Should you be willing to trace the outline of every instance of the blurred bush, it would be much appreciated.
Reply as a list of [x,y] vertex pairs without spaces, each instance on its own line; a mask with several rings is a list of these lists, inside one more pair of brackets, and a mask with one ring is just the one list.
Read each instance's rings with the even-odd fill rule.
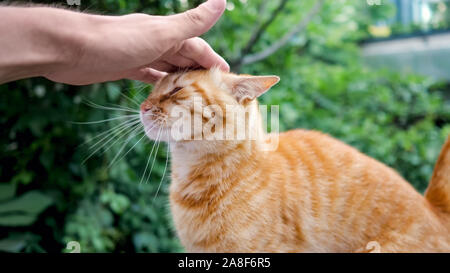
[[[167,195],[168,177],[163,177],[167,158],[166,148],[162,144],[157,152],[154,169],[150,178],[142,177],[153,144],[145,138],[133,147],[140,137],[129,142],[125,149],[133,148],[123,159],[110,166],[122,146],[120,141],[116,143],[113,135],[110,149],[96,152],[88,161],[81,162],[94,151],[81,143],[90,140],[102,140],[99,134],[121,124],[120,120],[84,125],[75,124],[70,121],[92,121],[113,118],[124,114],[120,111],[92,108],[82,102],[86,100],[102,105],[114,104],[137,109],[137,104],[149,93],[149,87],[133,81],[121,81],[80,87],[58,84],[39,77],[0,85],[0,148],[0,251],[51,252],[67,251],[66,244],[70,241],[79,241],[82,252],[175,252],[183,250],[175,236],[169,214]],[[281,130],[305,128],[323,131],[354,146],[396,169],[421,192],[425,189],[444,138],[450,133],[450,116],[449,85],[417,75],[402,75],[394,71],[369,69],[360,63],[358,42],[367,37],[368,26],[376,20],[393,15],[390,5],[368,6],[362,1],[325,1],[300,32],[268,57],[253,63],[245,63],[246,58],[263,51],[281,39],[283,35],[304,19],[318,1],[296,1],[228,0],[228,9],[220,21],[205,37],[217,51],[230,61],[235,71],[253,74],[278,74],[282,81],[261,98],[262,103],[280,105]],[[168,14],[181,11],[196,5],[202,1],[155,0],[139,1],[110,0],[88,1],[82,0],[80,10],[111,14],[142,12],[154,14]],[[156,196],[161,181],[162,187]]]

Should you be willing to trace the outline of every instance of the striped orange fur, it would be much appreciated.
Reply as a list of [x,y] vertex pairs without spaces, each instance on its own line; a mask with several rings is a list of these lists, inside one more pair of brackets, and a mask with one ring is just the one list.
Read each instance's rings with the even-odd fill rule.
[[[256,77],[226,73],[213,69],[171,74],[159,81],[150,95],[142,104],[142,121],[147,129],[154,125],[167,134],[162,139],[171,143],[171,163],[170,206],[177,233],[182,243],[188,252],[368,252],[373,244],[378,245],[381,252],[450,252],[450,139],[444,146],[425,197],[420,194],[394,170],[351,147],[325,134],[316,131],[294,130],[275,135],[262,133],[262,126],[247,129],[256,131],[256,139],[206,140],[205,132],[192,132],[191,136],[201,136],[199,140],[173,140],[169,134],[173,121],[170,110],[177,106],[185,107],[193,116],[198,110],[190,107],[193,97],[201,97],[204,105],[218,105],[225,114],[226,105],[233,105],[249,111],[250,118],[261,122],[256,98],[278,81],[277,76]],[[278,147],[270,152],[263,149],[268,140],[278,136]],[[221,120],[226,125],[238,122],[224,115],[216,115],[212,118]],[[147,135],[155,140],[157,129]],[[203,118],[202,123],[208,122],[208,118]]]

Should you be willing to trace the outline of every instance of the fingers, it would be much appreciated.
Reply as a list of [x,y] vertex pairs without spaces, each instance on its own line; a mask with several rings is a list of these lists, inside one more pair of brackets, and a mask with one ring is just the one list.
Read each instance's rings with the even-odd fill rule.
[[168,72],[172,72],[176,70],[176,67],[173,65],[165,61],[161,60],[154,62],[148,65],[151,68],[159,71]]
[[152,68],[159,71],[166,72],[173,72],[178,70],[181,68],[194,67],[198,66],[194,61],[187,58],[179,54],[175,54],[162,60],[154,62],[148,65],[148,67]]
[[151,84],[155,83],[160,79],[166,76],[168,74],[151,68],[145,67],[147,68],[142,68],[129,74],[126,78],[134,80],[136,80]]
[[225,9],[226,5],[226,0],[209,0],[196,8],[195,8],[182,13],[166,17],[169,22],[168,28],[176,35],[175,40],[180,41],[201,35],[210,29],[218,20],[223,13]]
[[163,57],[164,60],[168,63],[176,67],[182,68],[189,67],[194,67],[198,65],[194,60],[187,58],[180,54],[180,53],[177,52],[173,54],[168,54],[168,55]]
[[184,41],[181,47],[178,52],[182,56],[193,61],[197,64],[204,68],[211,68],[216,66],[225,71],[229,71],[230,68],[226,61],[213,50],[203,39],[197,37],[193,38]]

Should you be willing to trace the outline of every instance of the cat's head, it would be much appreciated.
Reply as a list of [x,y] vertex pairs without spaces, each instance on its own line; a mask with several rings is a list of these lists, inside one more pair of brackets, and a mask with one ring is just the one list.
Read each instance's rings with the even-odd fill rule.
[[[227,140],[239,134],[238,130],[248,128],[248,124],[244,125],[245,120],[252,119],[252,115],[259,122],[259,113],[256,113],[257,105],[256,99],[280,80],[278,76],[261,76],[239,75],[223,72],[218,69],[210,70],[198,70],[169,74],[156,83],[153,90],[145,101],[141,105],[141,119],[148,137],[155,140],[172,141],[215,140]],[[244,121],[238,115],[247,112],[244,117]]]

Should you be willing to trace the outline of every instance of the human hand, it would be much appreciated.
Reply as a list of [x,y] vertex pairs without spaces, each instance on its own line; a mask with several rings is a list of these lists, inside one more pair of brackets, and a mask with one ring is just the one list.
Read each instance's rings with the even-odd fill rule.
[[[166,72],[170,72],[180,68],[197,66],[207,68],[217,66],[224,70],[229,70],[228,64],[202,39],[198,37],[210,29],[217,21],[225,10],[226,0],[209,0],[196,8],[179,14],[168,16],[154,16],[143,14],[133,14],[122,16],[105,16],[86,14],[51,8],[24,8],[39,10],[32,13],[26,18],[33,24],[32,14],[41,21],[44,17],[46,21],[39,25],[39,31],[45,32],[45,43],[34,44],[50,44],[49,48],[54,52],[42,54],[43,49],[38,50],[47,62],[38,69],[34,66],[32,76],[43,76],[53,81],[77,85],[81,85],[127,78],[152,83],[164,76]],[[52,45],[53,40],[58,42],[59,46]],[[41,13],[39,17],[35,15]]]

